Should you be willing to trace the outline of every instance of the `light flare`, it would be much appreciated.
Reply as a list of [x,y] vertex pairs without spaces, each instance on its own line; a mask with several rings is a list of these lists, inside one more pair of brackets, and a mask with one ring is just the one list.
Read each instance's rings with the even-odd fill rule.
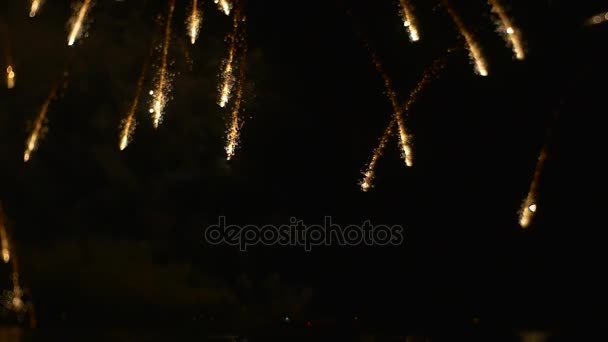
[[8,89],[11,89],[15,87],[15,78],[16,76],[13,67],[9,65],[6,70],[7,74],[7,85]]
[[93,1],[91,0],[85,0],[78,8],[77,6],[76,15],[71,18],[69,22],[73,23],[68,38],[68,45],[72,46],[75,42],[82,34],[82,29],[84,21]]
[[190,15],[187,23],[188,29],[188,36],[189,34],[191,44],[195,44],[198,37],[203,18],[202,15],[202,11],[198,7],[198,0],[192,0],[192,7]]
[[499,20],[497,23],[498,29],[502,34],[504,38],[511,47],[515,56],[519,60],[523,60],[525,57],[525,53],[523,45],[520,31],[513,24],[511,20],[507,14],[503,6],[502,7],[498,0],[487,0],[491,6],[491,11],[497,15]]
[[379,144],[373,152],[372,158],[369,163],[365,169],[362,173],[364,177],[359,184],[362,191],[367,192],[373,187],[373,183],[375,179],[375,170],[378,160],[382,156],[395,127],[396,122],[395,120],[391,120],[379,141]]
[[158,128],[162,120],[164,113],[164,109],[168,100],[170,87],[170,76],[167,69],[168,65],[168,61],[167,61],[171,37],[171,24],[175,7],[175,0],[170,0],[169,5],[169,11],[167,17],[165,30],[164,41],[162,46],[161,61],[160,67],[158,71],[158,79],[155,90],[150,92],[153,97],[150,113],[152,113],[154,129]]
[[538,191],[538,185],[540,181],[542,173],[547,156],[547,150],[546,146],[544,146],[539,156],[533,178],[527,195],[523,203],[519,213],[519,222],[520,226],[524,229],[528,228],[532,221],[534,215],[537,211],[538,207],[537,199]]
[[214,3],[217,4],[219,9],[226,15],[230,15],[232,8],[233,7],[231,2],[227,0],[214,0]]
[[32,0],[31,3],[29,15],[30,19],[31,18],[35,17],[40,8],[43,3],[43,0]]
[[401,14],[404,24],[409,34],[410,39],[412,42],[416,42],[420,40],[417,22],[413,13],[413,8],[409,1],[410,0],[400,0]]
[[26,146],[24,154],[24,162],[28,162],[30,158],[32,153],[36,150],[38,146],[38,142],[44,130],[44,124],[50,104],[55,97],[56,91],[56,87],[53,87],[50,94],[45,101],[36,119],[33,124],[31,132],[26,141]]
[[468,47],[471,57],[475,65],[476,73],[482,76],[488,76],[488,70],[486,61],[479,46],[471,33],[467,28],[459,14],[453,9],[447,0],[444,0],[445,7],[450,15],[457,26],[461,34],[464,38]]

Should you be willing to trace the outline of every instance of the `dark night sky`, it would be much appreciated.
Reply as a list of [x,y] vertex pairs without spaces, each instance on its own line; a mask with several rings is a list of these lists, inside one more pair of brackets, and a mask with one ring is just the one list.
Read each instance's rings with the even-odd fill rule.
[[[589,16],[606,9],[591,1],[509,1],[514,22],[521,28],[529,53],[524,62],[515,61],[496,30],[484,0],[454,3],[478,39],[488,59],[490,77],[476,76],[465,52],[455,52],[449,59],[444,73],[423,92],[411,111],[410,124],[415,136],[416,167],[406,170],[393,139],[378,166],[375,190],[363,194],[356,183],[392,112],[382,84],[356,31],[369,38],[404,101],[428,65],[450,47],[463,45],[449,16],[436,2],[415,1],[423,40],[409,44],[393,1],[247,2],[248,42],[245,127],[236,159],[226,163],[223,153],[225,111],[215,105],[219,66],[227,51],[223,40],[232,22],[206,0],[202,35],[194,47],[186,41],[184,23],[186,0],[177,0],[170,56],[176,74],[164,124],[154,132],[143,104],[138,112],[138,126],[132,144],[122,153],[117,148],[118,124],[130,105],[141,68],[151,43],[159,38],[155,17],[166,10],[164,3],[144,0],[99,1],[92,11],[87,36],[70,49],[66,44],[69,1],[47,1],[36,19],[28,19],[25,1],[9,0],[0,7],[0,18],[10,32],[1,52],[9,47],[17,74],[17,88],[0,90],[0,197],[18,244],[24,280],[31,289],[43,322],[56,320],[62,312],[108,319],[118,310],[128,315],[151,308],[212,314],[233,320],[274,319],[285,312],[299,312],[302,317],[349,317],[355,314],[375,324],[469,322],[474,316],[505,326],[577,324],[591,317],[606,323],[606,294],[602,272],[606,258],[604,239],[604,131],[607,24],[587,28],[580,24]],[[223,214],[233,223],[285,224],[294,216],[314,225],[328,215],[341,224],[372,222],[405,225],[405,245],[397,248],[319,248],[308,254],[299,248],[257,247],[245,254],[228,247],[210,247],[203,242],[203,228],[216,221]],[[48,133],[28,164],[22,162],[26,123],[34,118],[53,84],[59,79],[67,64],[69,73],[65,90],[49,111]],[[554,126],[535,222],[530,231],[517,228],[517,212],[527,190],[548,125]],[[193,58],[191,71],[183,51]],[[144,94],[151,87],[149,71]]]

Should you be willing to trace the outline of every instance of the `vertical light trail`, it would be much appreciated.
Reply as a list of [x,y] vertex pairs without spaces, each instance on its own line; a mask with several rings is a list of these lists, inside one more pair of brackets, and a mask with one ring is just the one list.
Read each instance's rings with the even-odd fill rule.
[[230,13],[232,9],[232,5],[230,1],[226,0],[214,0],[214,3],[217,4],[219,9],[226,15],[230,15]]
[[[131,106],[126,118],[123,120],[119,143],[119,147],[121,151],[125,149],[130,142],[135,129],[137,123],[135,117],[135,115],[141,94],[142,89],[145,76],[148,66],[148,60],[143,65],[141,74],[137,84],[136,94],[135,95]],[[151,57],[149,55],[148,59]]]
[[202,22],[202,12],[198,9],[198,0],[192,0],[192,7],[190,15],[188,21],[188,36],[189,34],[191,44],[195,44],[198,37],[199,32]]
[[445,7],[460,31],[465,40],[469,50],[472,59],[475,65],[476,71],[479,75],[483,76],[487,76],[488,74],[487,64],[479,46],[470,32],[465,25],[459,14],[452,8],[448,0],[444,0]]
[[238,33],[240,18],[240,13],[237,12],[233,17],[233,30],[228,38],[229,42],[229,47],[228,56],[224,63],[224,69],[222,73],[222,81],[219,90],[219,98],[218,105],[223,109],[230,100],[235,82],[234,71],[234,66],[238,41]]
[[36,16],[43,2],[43,0],[32,0],[31,3],[29,15],[30,18],[32,18]]
[[6,229],[4,218],[3,208],[0,205],[0,244],[2,256],[2,260],[7,264],[10,260],[11,254],[10,249],[10,245]]
[[16,76],[13,67],[10,65],[9,65],[6,70],[7,74],[7,88],[10,89],[14,88],[15,86],[15,78]]
[[418,28],[417,22],[413,13],[413,10],[409,0],[400,0],[401,13],[404,25],[409,33],[410,39],[413,42],[419,41],[420,38]]
[[150,92],[153,97],[152,107],[150,111],[153,115],[153,122],[154,128],[157,128],[161,122],[168,96],[170,86],[169,81],[169,76],[167,68],[168,64],[167,60],[171,36],[171,24],[175,6],[175,0],[169,0],[169,10],[166,21],[164,39],[162,47],[160,69],[159,67],[157,84],[155,90]]
[[538,187],[544,166],[547,156],[547,146],[545,145],[542,150],[539,156],[533,178],[527,195],[523,203],[519,213],[519,222],[520,226],[524,229],[528,227],[531,223],[532,219],[534,215],[537,210],[537,203]]
[[377,163],[379,159],[382,155],[387,145],[391,135],[395,127],[396,121],[392,119],[380,139],[379,144],[374,151],[371,159],[369,163],[365,169],[362,173],[364,177],[359,184],[362,191],[366,192],[373,187],[373,182],[375,178],[375,170]]
[[83,24],[89,9],[92,3],[92,0],[84,0],[84,3],[78,8],[76,16],[71,18],[70,21],[73,23],[71,29],[70,33],[68,37],[68,45],[71,46],[75,43],[76,39],[77,39],[81,36]]
[[243,120],[239,116],[242,109],[245,78],[245,64],[247,53],[247,42],[243,32],[236,37],[240,43],[240,61],[238,79],[236,86],[237,88],[235,101],[231,113],[230,124],[228,128],[226,145],[225,149],[227,156],[227,160],[231,160],[235,153],[239,142],[240,134],[240,130],[243,124]]
[[48,110],[50,104],[54,98],[56,93],[56,87],[53,87],[50,94],[45,101],[33,125],[32,130],[26,141],[26,146],[24,154],[24,162],[26,162],[30,159],[32,152],[36,150],[41,135],[44,127],[44,124]]
[[510,19],[507,15],[505,9],[501,5],[498,0],[487,0],[491,6],[492,12],[498,15],[499,20],[497,24],[499,32],[503,35],[504,38],[511,47],[515,56],[519,60],[523,60],[525,57],[525,53],[524,48],[522,43],[521,34],[518,28],[513,25]]

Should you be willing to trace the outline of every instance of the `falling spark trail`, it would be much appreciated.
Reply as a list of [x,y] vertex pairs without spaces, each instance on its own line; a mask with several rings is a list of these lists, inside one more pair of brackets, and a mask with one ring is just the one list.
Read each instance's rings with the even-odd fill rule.
[[72,18],[73,24],[71,31],[68,38],[68,45],[71,46],[73,45],[75,41],[81,34],[83,23],[86,17],[86,15],[91,5],[92,0],[84,0],[84,3],[80,6],[76,19]]
[[158,73],[158,81],[155,90],[150,92],[153,97],[153,103],[150,111],[153,115],[153,122],[154,128],[157,128],[161,122],[167,100],[169,90],[167,64],[168,66],[167,60],[171,36],[171,25],[173,14],[175,7],[175,0],[170,0],[165,30],[164,40],[162,48],[161,63]]
[[188,33],[190,38],[191,44],[195,44],[196,40],[197,40],[201,24],[202,24],[202,14],[198,7],[198,0],[192,0],[192,10],[188,22]]
[[220,88],[219,100],[218,105],[223,108],[224,108],[231,98],[233,88],[235,83],[234,70],[234,65],[238,39],[238,33],[240,17],[239,13],[236,13],[233,18],[233,30],[229,37],[229,47],[228,56],[224,64],[224,69],[222,73],[222,82]]
[[6,70],[7,74],[7,85],[8,89],[11,89],[15,87],[15,75],[16,77],[13,67],[10,65],[9,65]]
[[413,42],[417,42],[420,38],[417,23],[413,13],[412,7],[409,0],[400,0],[401,9],[404,25],[407,29],[409,33],[410,39]]
[[589,26],[601,24],[602,23],[608,21],[608,11],[606,12],[600,13],[589,18],[585,23],[585,25]]
[[0,207],[0,242],[1,246],[2,259],[4,263],[8,263],[10,260],[11,254],[9,241],[6,229],[2,207]]
[[130,141],[136,125],[135,115],[141,94],[143,86],[145,76],[148,66],[148,61],[145,62],[139,79],[137,85],[136,93],[129,111],[126,118],[123,121],[123,123],[119,143],[119,147],[121,151],[126,148]]
[[523,60],[525,57],[525,53],[524,48],[522,43],[521,34],[518,28],[513,25],[510,19],[507,15],[505,9],[501,5],[498,0],[488,0],[492,8],[492,12],[496,13],[499,17],[498,28],[503,35],[508,44],[512,47],[515,57],[519,60]]
[[227,160],[231,160],[235,153],[238,145],[240,135],[241,121],[239,118],[239,114],[241,109],[242,102],[243,90],[242,80],[239,80],[237,87],[238,87],[234,107],[231,113],[231,117],[230,124],[228,129],[227,142],[225,149],[227,156]]
[[388,141],[394,129],[396,121],[392,119],[389,124],[385,130],[379,142],[378,147],[374,151],[372,157],[363,174],[364,177],[360,183],[362,191],[366,192],[373,187],[373,182],[375,178],[375,170],[377,163],[379,159],[382,155],[388,143]]
[[519,223],[522,228],[527,228],[530,224],[534,215],[537,210],[537,199],[538,187],[544,166],[547,156],[547,149],[546,144],[540,153],[534,174],[530,187],[529,191],[526,198],[523,203],[520,212],[520,216]]
[[219,9],[226,15],[230,15],[230,13],[232,9],[232,4],[227,0],[214,0],[214,3],[217,4]]
[[55,97],[56,92],[56,88],[54,86],[48,97],[45,101],[40,111],[38,116],[35,121],[31,132],[26,142],[26,148],[24,154],[24,162],[28,162],[33,151],[35,151],[38,145],[38,141],[43,130],[44,123],[48,110],[50,104]]
[[36,16],[43,2],[43,0],[32,0],[30,10],[29,17],[32,18]]
[[481,50],[472,35],[466,27],[464,23],[459,15],[451,6],[447,0],[444,0],[445,7],[460,31],[465,40],[470,52],[471,57],[475,63],[476,71],[479,75],[483,76],[487,76],[488,72],[486,62]]

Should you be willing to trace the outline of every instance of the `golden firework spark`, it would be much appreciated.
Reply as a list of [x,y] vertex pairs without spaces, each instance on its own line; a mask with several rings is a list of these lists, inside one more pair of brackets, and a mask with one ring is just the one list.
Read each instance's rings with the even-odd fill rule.
[[86,0],[79,6],[75,7],[75,14],[70,20],[71,24],[72,22],[70,33],[68,37],[68,45],[72,46],[75,42],[81,35],[84,21],[93,1],[91,0]]
[[523,203],[519,213],[519,223],[522,228],[528,228],[531,223],[533,217],[538,207],[537,201],[538,187],[544,166],[547,156],[547,146],[545,145],[541,151],[537,163],[533,178],[527,195]]
[[7,74],[7,85],[8,89],[10,89],[14,88],[15,84],[15,73],[13,67],[9,65],[6,70]]
[[592,25],[597,25],[602,23],[608,21],[608,11],[606,12],[600,13],[593,16],[586,20],[585,25],[591,26]]
[[42,0],[33,0],[31,1],[29,17],[33,18],[34,17],[38,14],[37,13],[39,10],[44,1]]
[[420,39],[417,22],[413,13],[413,9],[411,4],[410,4],[409,0],[400,0],[401,14],[403,21],[404,25],[409,33],[410,39],[413,43]]
[[214,3],[218,5],[218,8],[225,14],[229,16],[233,6],[231,2],[227,0],[214,0]]
[[224,63],[224,69],[222,73],[222,81],[219,90],[219,98],[218,105],[223,108],[230,100],[235,82],[234,71],[234,66],[237,47],[239,40],[238,34],[240,18],[240,13],[237,12],[233,18],[233,29],[228,38],[229,44],[228,56]]
[[521,34],[518,28],[513,25],[505,10],[501,5],[498,0],[488,0],[492,8],[493,13],[497,14],[499,20],[497,22],[498,29],[512,49],[515,56],[518,60],[523,60],[525,57],[525,53],[524,48],[522,43]]
[[464,38],[468,47],[471,57],[475,65],[476,72],[482,76],[488,76],[488,71],[487,64],[479,46],[471,33],[467,28],[459,14],[453,9],[448,0],[444,0],[445,7],[450,15],[457,26],[461,34]]
[[370,190],[373,186],[373,182],[375,178],[375,170],[377,163],[379,159],[382,155],[386,147],[394,129],[396,121],[395,120],[391,120],[379,141],[379,145],[377,147],[374,151],[371,159],[369,163],[365,169],[362,173],[364,177],[359,184],[362,191],[366,192]]
[[245,38],[242,35],[239,40],[240,42],[240,54],[241,58],[238,78],[235,102],[231,112],[230,124],[229,125],[225,150],[227,155],[227,160],[230,160],[234,155],[239,142],[240,132],[243,122],[239,117],[243,103],[243,98],[245,74],[245,60],[247,53],[247,46]]
[[24,162],[30,161],[29,160],[34,150],[35,151],[38,146],[38,142],[43,132],[45,119],[49,108],[50,104],[54,98],[56,93],[56,87],[54,87],[49,95],[45,101],[33,125],[32,130],[26,141],[26,146],[24,154]]
[[121,132],[119,142],[119,147],[121,151],[125,149],[130,142],[135,129],[137,123],[135,117],[135,115],[141,94],[143,86],[144,80],[148,65],[148,61],[143,65],[141,74],[137,84],[136,94],[135,95],[131,106],[126,118],[122,120],[121,127]]
[[202,11],[198,7],[198,0],[192,0],[192,7],[190,15],[187,23],[188,29],[188,34],[190,38],[191,44],[195,44],[198,37],[200,28],[202,23]]
[[11,254],[10,249],[10,245],[6,229],[2,207],[0,207],[0,244],[2,256],[2,260],[7,264],[10,260]]
[[169,5],[169,10],[166,21],[164,40],[162,47],[161,62],[158,72],[158,79],[156,87],[154,91],[150,91],[150,93],[153,97],[152,104],[150,111],[153,115],[153,122],[154,128],[158,128],[158,127],[162,121],[165,106],[167,102],[170,89],[170,76],[167,69],[168,65],[168,61],[167,61],[171,37],[171,24],[175,7],[175,0],[170,0]]

